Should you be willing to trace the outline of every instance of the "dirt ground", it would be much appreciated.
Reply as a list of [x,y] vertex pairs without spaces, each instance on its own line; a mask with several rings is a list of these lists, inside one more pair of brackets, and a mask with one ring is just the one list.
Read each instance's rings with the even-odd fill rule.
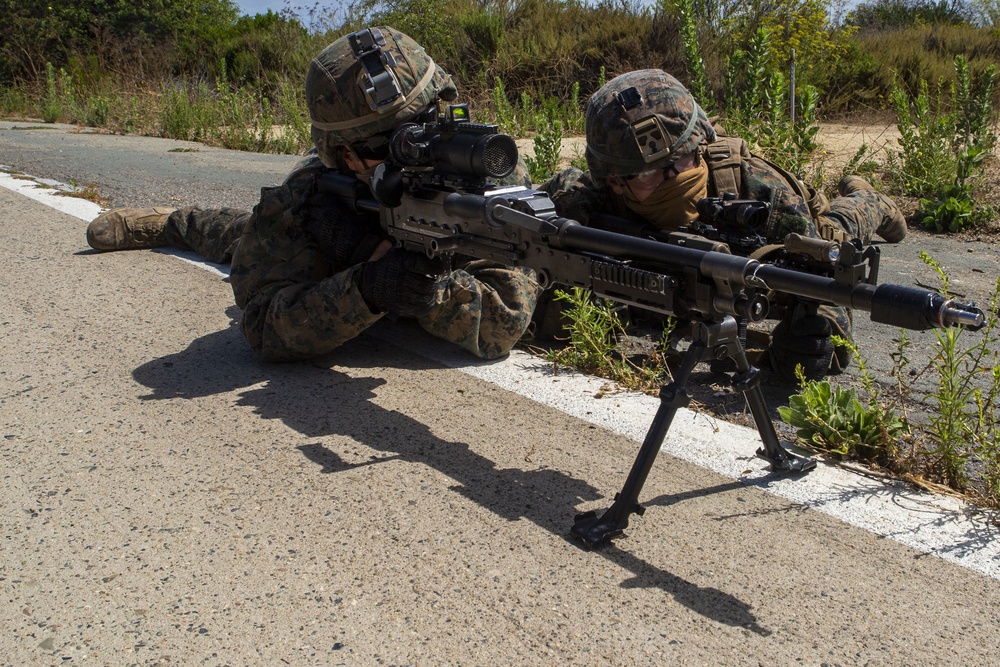
[[886,157],[886,152],[898,146],[897,141],[900,135],[894,124],[884,125],[852,125],[840,123],[822,123],[818,135],[818,141],[823,147],[821,159],[827,160],[833,166],[840,168],[849,161],[863,144],[867,144],[873,149],[873,158],[882,162]]

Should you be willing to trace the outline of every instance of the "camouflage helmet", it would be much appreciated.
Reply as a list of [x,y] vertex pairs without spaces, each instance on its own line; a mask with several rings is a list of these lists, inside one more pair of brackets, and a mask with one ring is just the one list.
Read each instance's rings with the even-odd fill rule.
[[714,142],[716,135],[704,112],[687,89],[674,77],[660,70],[650,69],[630,72],[614,78],[592,95],[586,110],[586,160],[592,176],[596,178],[634,175],[663,168],[696,151],[701,142]]
[[451,101],[457,97],[457,90],[449,75],[439,68],[421,46],[406,35],[390,27],[365,28],[337,39],[312,60],[308,71],[305,88],[307,103],[312,124],[311,137],[324,164],[329,167],[337,167],[337,146],[369,141],[413,119],[441,99]]

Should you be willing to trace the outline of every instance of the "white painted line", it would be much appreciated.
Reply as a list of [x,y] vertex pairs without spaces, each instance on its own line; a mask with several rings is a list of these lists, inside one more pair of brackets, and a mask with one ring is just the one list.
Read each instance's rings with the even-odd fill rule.
[[203,259],[196,253],[192,251],[163,247],[165,248],[156,248],[154,252],[171,255],[176,257],[180,260],[203,269],[219,277],[226,279],[229,277],[229,265],[219,264],[213,263]]
[[[94,202],[65,194],[72,191],[71,187],[54,181],[26,176],[18,178],[0,170],[0,186],[18,193],[67,214],[89,222],[106,210]],[[170,248],[160,248],[155,251],[175,256],[183,261],[200,267],[222,278],[227,278],[229,274],[229,266],[207,262],[194,252]],[[7,168],[0,164],[0,169]]]
[[[56,186],[61,185],[51,181],[42,182],[29,176],[20,176],[16,177],[0,170],[0,186],[18,193],[24,196],[67,214],[88,221],[97,216],[102,210],[98,204],[76,197],[65,195],[73,189],[66,185],[61,188],[48,186]],[[6,168],[0,164],[0,169]]]
[[[676,415],[662,450],[679,458],[843,520],[848,523],[996,578],[1000,580],[1000,543],[997,530],[986,521],[983,513],[955,498],[922,492],[900,482],[882,482],[822,462],[808,475],[792,478],[769,475],[766,462],[753,455],[762,444],[756,430],[724,422],[683,408]],[[630,438],[641,443],[659,405],[659,398],[630,392],[612,393],[605,392],[607,381],[562,369],[554,376],[550,364],[521,350],[514,350],[508,358],[498,362],[477,362],[462,351],[438,344],[428,335],[420,336],[413,327],[377,326],[377,336],[455,369]],[[644,487],[645,499],[671,490]],[[647,514],[645,526],[654,530],[655,512]],[[616,462],[626,473],[632,464],[632,459]],[[620,488],[604,489],[609,501]],[[667,464],[658,459],[656,465]]]
[[[675,418],[662,451],[844,521],[1000,580],[1000,542],[997,529],[989,524],[982,513],[956,499],[917,491],[902,483],[887,483],[861,476],[822,462],[807,476],[796,478],[770,477],[764,462],[753,455],[761,444],[757,432],[681,408]],[[414,323],[390,323],[384,320],[371,329],[372,334],[452,368],[637,441],[637,451],[659,404],[659,399],[642,394],[605,392],[606,381],[562,369],[554,375],[551,364],[518,349],[500,361],[482,362],[419,331]],[[0,185],[89,222],[101,212],[98,205],[40,190],[32,184],[0,173]],[[228,267],[206,263],[190,252],[168,251],[174,256],[218,275],[228,275]],[[669,490],[645,488],[644,498]],[[614,462],[627,472],[632,460]],[[620,489],[604,489],[609,499]]]

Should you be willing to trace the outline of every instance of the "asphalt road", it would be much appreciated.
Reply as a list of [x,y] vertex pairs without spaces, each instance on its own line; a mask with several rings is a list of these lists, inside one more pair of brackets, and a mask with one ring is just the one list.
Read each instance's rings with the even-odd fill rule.
[[[76,664],[623,665],[992,665],[1000,647],[1000,581],[860,529],[746,483],[663,454],[646,485],[649,513],[636,521],[627,539],[593,552],[579,548],[566,534],[574,510],[606,505],[636,451],[634,440],[427,358],[382,337],[363,335],[329,358],[308,364],[262,365],[251,356],[235,326],[231,291],[219,277],[164,254],[148,252],[94,254],[84,244],[85,222],[0,188],[0,286],[0,418],[3,485],[0,502],[0,665]],[[279,181],[295,159],[244,154],[155,139],[68,134],[60,130],[14,130],[0,122],[0,162],[37,177],[94,185],[116,205],[181,204],[250,206],[261,186]]]

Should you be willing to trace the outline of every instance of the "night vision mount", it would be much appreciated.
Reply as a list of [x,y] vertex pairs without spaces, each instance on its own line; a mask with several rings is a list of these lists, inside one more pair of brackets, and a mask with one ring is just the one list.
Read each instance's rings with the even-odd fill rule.
[[349,35],[348,40],[354,55],[360,63],[364,71],[364,78],[359,82],[372,110],[377,110],[390,104],[403,97],[402,89],[393,71],[397,65],[395,59],[389,51],[384,49],[386,41],[381,31],[377,28],[367,28]]

